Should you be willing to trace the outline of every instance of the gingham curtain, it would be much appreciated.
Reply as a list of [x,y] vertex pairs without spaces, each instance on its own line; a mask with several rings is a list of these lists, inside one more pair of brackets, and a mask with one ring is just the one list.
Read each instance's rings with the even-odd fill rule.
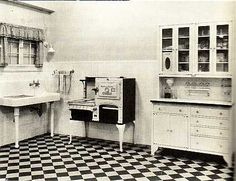
[[7,65],[8,60],[7,51],[8,53],[7,47],[8,49],[8,43],[7,38],[13,38],[17,39],[24,40],[36,41],[38,45],[37,52],[37,58],[35,64],[36,67],[41,67],[43,63],[42,64],[43,56],[43,47],[44,35],[44,31],[41,29],[28,27],[16,25],[5,23],[0,23],[0,33],[1,49],[1,53],[2,55],[0,59],[0,66],[4,67],[5,66]]

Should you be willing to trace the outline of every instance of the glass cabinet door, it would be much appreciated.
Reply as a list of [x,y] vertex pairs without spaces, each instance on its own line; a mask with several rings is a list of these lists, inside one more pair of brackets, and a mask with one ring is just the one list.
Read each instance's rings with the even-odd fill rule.
[[172,61],[173,55],[173,29],[171,28],[164,28],[166,29],[162,29],[162,47],[162,71],[167,71],[171,72],[173,67],[173,59]]
[[229,66],[229,58],[228,60],[229,54],[229,49],[228,51],[229,45],[229,25],[217,25],[216,28],[216,72],[228,72]]
[[210,26],[199,26],[198,29],[198,43],[197,60],[197,71],[200,72],[209,72],[210,70],[210,58],[211,60],[210,53],[210,46],[211,48],[210,41]]
[[162,48],[163,52],[168,51],[172,51],[173,49],[173,29],[171,28],[167,28],[169,29],[162,29]]
[[190,28],[188,27],[180,27],[182,28],[178,28],[178,61],[178,71],[181,72],[188,72],[190,68],[189,55],[190,57],[190,45],[189,47],[190,41],[190,36],[189,38],[190,32]]

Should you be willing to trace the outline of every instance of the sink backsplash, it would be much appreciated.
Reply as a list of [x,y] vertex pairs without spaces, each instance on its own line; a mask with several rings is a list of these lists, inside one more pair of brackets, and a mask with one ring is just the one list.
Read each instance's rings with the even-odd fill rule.
[[14,80],[10,80],[12,81],[1,81],[0,84],[0,97],[7,96],[18,95],[22,94],[29,95],[37,95],[45,92],[44,85],[44,81],[39,80],[40,84],[40,86],[38,87],[33,87],[28,85],[34,81],[32,80],[20,81]]

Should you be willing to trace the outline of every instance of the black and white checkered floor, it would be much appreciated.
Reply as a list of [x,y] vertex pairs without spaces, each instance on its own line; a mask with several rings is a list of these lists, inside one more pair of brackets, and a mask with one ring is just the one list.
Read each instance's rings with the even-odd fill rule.
[[225,163],[217,157],[199,154],[191,154],[188,152],[184,152],[169,150],[163,150],[161,153],[154,156],[150,155],[150,146],[140,146],[124,143],[124,153],[119,153],[119,146],[118,142],[87,138],[74,137],[72,144],[68,145],[68,136],[60,135],[55,135],[52,139],[49,134],[45,134],[20,142],[20,148],[14,148],[14,144],[0,147],[0,180],[58,180],[66,181],[73,180],[87,180],[91,181],[96,180],[104,181],[109,180],[138,180],[142,181],[149,180],[217,180],[233,180],[233,169],[226,167]]

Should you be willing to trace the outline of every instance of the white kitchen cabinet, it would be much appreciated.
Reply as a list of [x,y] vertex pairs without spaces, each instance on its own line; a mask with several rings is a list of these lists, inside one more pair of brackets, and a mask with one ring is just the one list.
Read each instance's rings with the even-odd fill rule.
[[161,42],[160,40],[161,66],[161,74],[189,74],[195,76],[196,74],[217,75],[229,75],[231,71],[230,67],[232,56],[231,58],[232,34],[232,27],[231,22],[220,22],[216,23],[197,23],[185,25],[160,26]]
[[[170,140],[169,127],[170,125],[169,121],[169,117],[168,113],[161,113],[153,112],[153,135],[156,135],[152,138],[154,139],[153,141],[154,143],[158,143],[162,145],[170,145]],[[167,121],[162,121],[165,120]]]
[[230,22],[221,22],[223,23],[197,24],[197,25],[196,31],[197,30],[196,34],[197,40],[196,39],[197,46],[197,50],[196,52],[195,50],[197,63],[194,65],[198,65],[195,68],[195,72],[200,73],[223,74],[221,73],[226,74],[230,72],[230,64],[231,56],[230,52],[232,35],[232,27]]
[[188,114],[185,114],[188,112],[185,107],[171,106],[168,107],[160,105],[154,105],[153,118],[153,142],[155,145],[152,150],[153,154],[158,147],[156,145],[173,148],[174,147],[187,148],[188,144]]
[[156,101],[153,101],[153,111],[152,142],[151,149],[152,155],[160,147],[177,149],[211,154],[220,155],[224,158],[228,165],[232,165],[232,116],[231,107],[208,105],[202,105],[190,104],[186,105],[175,103],[165,103]]
[[191,62],[192,62],[194,58],[193,45],[194,32],[193,25],[181,25],[183,26],[177,25],[179,26],[165,26],[160,28],[161,40],[161,51],[162,69],[161,71],[165,73],[175,73],[177,72],[188,73],[192,71],[192,66]]
[[171,136],[170,145],[172,145],[178,147],[187,148],[188,144],[188,135],[187,137],[188,131],[188,115],[182,114],[173,114],[175,115],[170,115],[170,132]]
[[222,108],[214,107],[216,108],[201,106],[196,106],[191,108],[190,129],[191,127],[190,136],[190,148],[192,149],[199,150],[203,152],[209,152],[217,154],[222,155],[228,164],[231,165],[232,145],[232,130],[231,111],[230,109]]

